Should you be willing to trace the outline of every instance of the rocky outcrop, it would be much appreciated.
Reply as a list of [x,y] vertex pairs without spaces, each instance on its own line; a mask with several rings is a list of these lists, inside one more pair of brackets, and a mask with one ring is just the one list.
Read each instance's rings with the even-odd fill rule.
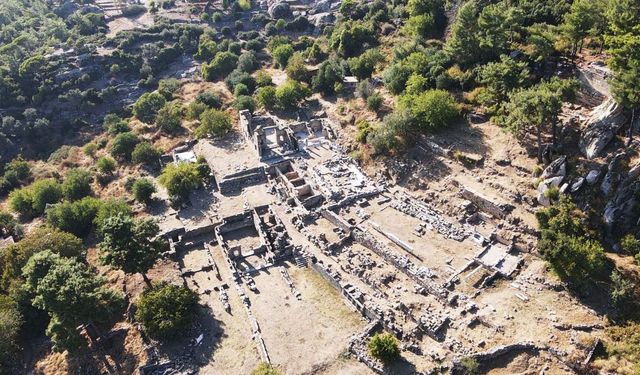
[[598,156],[614,137],[617,132],[624,124],[626,120],[622,107],[617,104],[611,97],[595,108],[594,108],[585,124],[585,128],[580,139],[579,144],[580,150],[586,157],[590,159]]
[[567,160],[566,156],[561,156],[550,163],[540,176],[541,181],[537,188],[537,202],[547,207],[551,202],[546,193],[550,188],[559,188],[564,180],[566,176],[567,164]]
[[604,196],[609,196],[615,189],[617,187],[623,176],[623,174],[627,165],[627,158],[625,153],[619,153],[611,160],[608,166],[607,171],[605,175],[601,184],[600,189]]
[[[640,216],[640,181],[638,178],[640,174],[640,163],[633,166],[620,183],[612,197],[608,200],[604,210],[603,217],[607,230],[607,234],[614,238],[620,235],[627,233],[637,227]],[[618,176],[621,177],[623,174],[619,172]]]
[[289,4],[285,2],[277,2],[270,6],[268,12],[271,17],[275,19],[283,19],[287,18],[291,16],[291,10]]

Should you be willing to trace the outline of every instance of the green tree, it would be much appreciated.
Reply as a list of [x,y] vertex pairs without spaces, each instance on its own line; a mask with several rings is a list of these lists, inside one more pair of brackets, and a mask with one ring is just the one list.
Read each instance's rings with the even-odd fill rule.
[[567,39],[571,42],[571,54],[573,55],[581,51],[584,38],[588,36],[595,23],[596,17],[595,10],[596,12],[595,2],[587,0],[575,0],[572,4],[569,12],[565,14],[564,21],[562,28],[563,33]]
[[133,107],[133,114],[141,121],[145,123],[151,124],[155,121],[159,110],[165,105],[166,101],[165,97],[161,94],[157,92],[152,92],[150,93],[144,93],[136,102]]
[[198,169],[198,165],[194,163],[182,163],[178,164],[169,164],[163,171],[158,180],[161,185],[166,188],[170,196],[177,202],[182,202],[187,200],[190,192],[203,186],[204,180]]
[[238,56],[232,53],[227,51],[223,51],[216,54],[214,58],[209,64],[203,63],[201,68],[202,72],[203,78],[208,81],[212,81],[220,78],[228,74],[233,71],[236,67],[238,63]]
[[33,216],[43,214],[47,204],[51,204],[59,202],[62,198],[63,194],[61,185],[54,179],[43,179],[36,181],[30,185],[21,189],[12,191],[9,197],[9,205],[13,211],[26,216]]
[[312,86],[314,91],[322,93],[324,95],[329,95],[334,93],[335,84],[343,82],[343,72],[338,60],[334,59],[330,59],[322,63],[312,81]]
[[400,351],[396,337],[387,331],[386,333],[377,333],[371,338],[367,346],[370,355],[375,358],[380,360],[386,364],[392,363],[393,362],[400,358]]
[[266,87],[261,87],[257,89],[255,95],[255,99],[258,105],[263,108],[267,110],[272,110],[276,107],[277,103],[276,96],[276,88],[272,86],[264,86]]
[[294,53],[289,59],[287,64],[286,71],[288,78],[298,81],[303,82],[308,79],[308,71],[305,64],[304,58],[301,53]]
[[181,121],[183,113],[183,107],[179,103],[175,102],[169,102],[164,105],[158,112],[156,118],[156,125],[159,129],[165,133],[170,134],[175,134],[181,127]]
[[307,97],[311,94],[310,89],[305,85],[299,82],[291,80],[288,80],[280,86],[276,88],[276,100],[279,106],[286,109],[290,109],[295,108]]
[[136,304],[137,308],[135,315],[136,320],[140,321],[145,331],[153,337],[166,338],[171,338],[178,335],[191,324],[195,316],[198,303],[198,294],[184,286],[177,286],[169,284],[159,284],[145,290]]
[[479,82],[486,85],[479,100],[488,108],[491,113],[498,113],[501,106],[508,98],[508,94],[516,88],[521,88],[528,82],[529,76],[529,71],[525,62],[518,62],[505,55],[501,55],[500,61],[488,63],[480,70],[479,77]]
[[275,48],[272,53],[274,61],[280,69],[285,69],[288,63],[289,59],[293,56],[294,52],[293,46],[290,44],[283,44]]
[[611,279],[610,298],[612,305],[620,309],[625,309],[628,305],[633,304],[634,291],[635,285],[631,281],[627,279],[619,272],[614,270],[611,275]]
[[130,216],[133,214],[132,209],[128,203],[123,199],[108,198],[110,199],[103,200],[99,208],[93,223],[99,233],[101,232],[104,223],[109,217],[117,216],[121,214],[125,216]]
[[218,136],[225,134],[232,128],[231,118],[229,114],[223,111],[215,109],[208,109],[203,112],[200,117],[200,124],[195,131],[196,138],[202,138]]
[[131,155],[135,147],[140,141],[138,137],[134,134],[130,132],[126,132],[118,134],[113,140],[111,147],[111,155],[114,157],[129,161],[131,159]]
[[633,234],[629,234],[622,238],[620,244],[623,251],[626,254],[634,256],[640,253],[640,242]]
[[0,238],[4,238],[9,236],[13,236],[18,235],[20,231],[19,226],[15,218],[9,212],[0,211]]
[[89,269],[83,264],[72,258],[63,258],[49,250],[45,250],[32,256],[23,269],[24,288],[32,297],[33,306],[46,311],[51,319],[46,332],[52,341],[54,351],[60,351],[64,350],[77,351],[86,345],[86,341],[82,338],[76,328],[80,325],[89,322],[106,323],[123,308],[123,296],[106,287],[104,281],[96,276],[95,272]]
[[402,110],[407,110],[412,116],[418,128],[424,131],[432,131],[441,129],[451,124],[459,115],[459,108],[452,95],[443,90],[429,90],[417,95],[405,95],[400,98],[399,107]]
[[550,127],[552,134],[554,145],[556,140],[556,126],[562,107],[562,101],[572,96],[576,89],[574,81],[565,81],[553,79],[550,81],[545,81],[535,86],[529,88],[517,90],[509,95],[509,99],[504,108],[505,115],[498,121],[503,124],[521,140],[526,140],[526,134],[531,131],[535,132],[538,150],[538,160],[542,163],[542,133]]
[[122,213],[108,218],[102,223],[101,230],[103,239],[99,246],[102,254],[100,258],[102,263],[120,269],[128,274],[140,273],[146,282],[150,284],[146,273],[160,257],[165,241],[156,238],[159,232],[159,227],[153,219],[143,219],[134,221],[132,217]]
[[93,177],[90,171],[82,168],[74,168],[68,172],[62,184],[62,190],[65,198],[72,201],[77,200],[92,194],[91,184],[93,180]]
[[479,44],[484,59],[490,59],[494,57],[510,51],[510,43],[514,40],[514,35],[522,22],[522,15],[519,7],[510,6],[505,0],[494,4],[490,4],[483,8],[478,17],[478,36]]
[[21,327],[23,323],[23,318],[16,304],[7,297],[3,296],[0,296],[0,372],[4,371],[4,369],[8,369],[11,365],[15,365],[16,361],[14,356],[17,352],[19,348],[18,340]]
[[147,205],[151,203],[153,194],[156,192],[156,187],[150,179],[146,178],[140,178],[135,181],[132,187],[132,190],[134,197],[137,201]]
[[259,63],[256,56],[255,52],[250,51],[244,53],[239,57],[238,64],[237,68],[245,72],[250,73],[254,71],[259,67]]
[[127,121],[121,118],[117,114],[110,113],[105,116],[103,122],[103,127],[109,134],[114,135],[121,133],[130,131],[129,125],[128,125]]
[[452,59],[464,67],[468,67],[481,59],[480,45],[480,41],[478,37],[478,25],[477,21],[478,13],[478,9],[475,0],[472,0],[465,3],[459,8],[457,16],[451,30],[451,35],[448,39],[445,48],[446,52],[451,55]]
[[360,79],[370,78],[374,71],[376,66],[384,60],[384,58],[380,52],[376,49],[372,49],[366,51],[359,56],[348,59],[348,63],[350,71],[357,77]]
[[399,63],[396,63],[391,65],[384,71],[383,76],[384,85],[390,92],[394,94],[398,94],[402,92],[405,88],[407,82],[411,75],[411,70],[407,67]]

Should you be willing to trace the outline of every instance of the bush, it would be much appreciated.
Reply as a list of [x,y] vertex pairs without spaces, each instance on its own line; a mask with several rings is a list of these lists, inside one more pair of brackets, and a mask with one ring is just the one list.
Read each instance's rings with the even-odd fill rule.
[[287,80],[284,84],[276,88],[276,100],[278,104],[281,108],[287,109],[291,109],[295,108],[307,97],[311,94],[311,92],[308,87],[301,83],[296,81],[291,80]]
[[620,244],[623,252],[626,254],[634,256],[640,254],[640,242],[633,234],[629,234],[623,237]]
[[272,53],[274,61],[280,69],[284,69],[286,67],[289,60],[294,53],[294,50],[291,44],[282,44],[275,48]]
[[84,154],[92,158],[94,158],[98,149],[98,145],[95,143],[91,142],[86,144],[83,146],[83,150]]
[[255,76],[256,85],[259,87],[264,87],[273,85],[272,78],[268,73],[262,70],[256,73]]
[[237,69],[230,73],[225,80],[225,83],[230,90],[230,91],[234,91],[237,85],[242,84],[252,93],[256,85],[253,77],[249,74],[238,69]]
[[133,114],[142,122],[150,124],[154,122],[157,114],[160,109],[165,105],[166,101],[164,96],[157,92],[143,94],[136,102],[133,107]]
[[130,129],[127,121],[114,114],[107,114],[103,121],[103,127],[109,134],[114,135],[125,132],[128,132]]
[[234,42],[230,42],[232,43],[229,43],[227,50],[235,55],[240,55],[242,48],[240,44],[241,43]]
[[104,224],[105,220],[111,217],[121,215],[128,216],[132,216],[132,210],[130,206],[127,202],[122,199],[114,199],[112,198],[104,200],[100,206],[93,222],[93,223],[98,231],[101,232]]
[[96,165],[99,172],[103,174],[108,175],[112,174],[115,170],[116,166],[116,162],[114,159],[105,156],[100,158],[96,161]]
[[275,108],[277,104],[276,95],[276,88],[272,86],[267,86],[263,87],[259,87],[255,94],[255,99],[258,105],[263,108],[267,110],[271,110]]
[[259,66],[258,61],[254,52],[246,52],[239,56],[237,69],[245,72],[250,73],[256,70]]
[[196,100],[194,100],[187,106],[186,111],[186,118],[190,120],[197,120],[203,112],[209,108],[210,107],[203,103]]
[[384,71],[383,75],[383,79],[385,87],[392,93],[397,95],[401,93],[405,88],[405,86],[411,74],[411,70],[402,64],[397,63],[390,66]]
[[138,137],[134,134],[130,132],[126,132],[118,134],[114,139],[111,148],[111,155],[117,158],[125,160],[131,160],[131,154],[136,146],[139,142]]
[[175,102],[167,103],[160,109],[156,118],[156,124],[161,131],[168,134],[173,134],[177,132],[181,127],[181,120],[183,112],[183,109],[181,105]]
[[74,202],[65,202],[55,205],[47,211],[47,222],[52,226],[63,231],[74,234],[79,237],[86,237],[93,227],[93,222],[99,210],[101,203],[98,199],[90,197],[86,197],[82,199]]
[[277,369],[270,364],[263,362],[253,369],[250,375],[282,375],[282,372]]
[[12,210],[17,213],[29,217],[43,214],[47,204],[58,203],[63,197],[62,188],[58,182],[53,179],[43,179],[36,181],[29,186],[21,189],[12,191],[9,197],[9,204]]
[[250,112],[254,112],[255,110],[255,103],[254,99],[250,96],[244,95],[239,95],[236,98],[235,102],[234,100],[234,108],[239,111],[244,110],[249,110]]
[[388,333],[379,333],[374,335],[370,340],[368,344],[368,348],[369,354],[375,358],[380,360],[386,364],[396,361],[400,356],[400,351],[396,337],[392,334],[387,332]]
[[372,49],[367,51],[366,51],[360,56],[351,58],[348,60],[349,68],[352,74],[360,79],[370,78],[372,74],[375,69],[376,65],[383,61],[384,58],[377,49]]
[[197,163],[182,163],[178,164],[169,164],[163,171],[157,180],[161,185],[166,188],[170,196],[176,203],[180,203],[188,199],[190,192],[203,186],[204,182],[204,178],[201,174]]
[[199,102],[204,104],[211,108],[220,108],[222,105],[222,101],[219,94],[215,92],[209,91],[200,92],[196,97],[195,101]]
[[382,97],[379,93],[375,93],[373,94],[367,98],[367,106],[370,110],[377,111],[379,110],[381,106],[383,101]]
[[322,94],[327,95],[334,93],[336,83],[341,83],[343,79],[343,74],[342,69],[338,61],[332,59],[322,63],[316,75],[312,81],[313,90],[317,92],[321,92]]
[[448,92],[441,90],[429,90],[417,95],[406,95],[400,98],[399,105],[400,109],[409,111],[414,119],[418,128],[422,130],[431,131],[441,129],[447,126],[459,116],[460,112],[457,104],[452,96]]
[[357,141],[361,143],[366,143],[368,135],[372,132],[373,129],[368,121],[364,120],[359,120],[356,124],[357,131],[356,136],[356,141]]
[[142,203],[146,205],[150,204],[152,201],[152,196],[156,191],[156,187],[150,179],[146,178],[140,178],[135,181],[132,187],[132,190],[135,200]]
[[196,138],[203,138],[223,135],[232,128],[231,118],[228,113],[220,110],[212,109],[205,110],[200,117],[200,126],[195,131]]
[[23,318],[16,304],[7,297],[3,296],[0,296],[0,370],[7,369],[17,364],[15,363],[16,357],[15,355],[19,349],[18,343],[19,335],[23,322]]
[[141,322],[145,332],[154,337],[163,338],[169,338],[177,336],[190,326],[195,315],[198,302],[198,297],[197,293],[184,286],[177,286],[169,284],[159,284],[147,289],[136,303],[137,307],[135,315],[137,321]]
[[69,171],[62,185],[62,190],[65,198],[71,201],[77,200],[89,195],[92,193],[91,185],[93,178],[91,172],[85,169],[76,168]]
[[308,77],[308,72],[305,63],[304,58],[301,53],[296,53],[292,55],[287,64],[286,71],[288,78],[298,81],[307,81]]
[[163,79],[159,81],[158,92],[165,97],[166,100],[169,101],[173,99],[176,92],[180,89],[181,85],[180,80],[173,78],[169,78],[167,79]]
[[202,72],[203,78],[208,81],[212,81],[221,77],[227,75],[233,71],[236,67],[238,63],[238,56],[230,52],[227,51],[223,52],[218,52],[211,63],[203,63],[201,68]]
[[0,211],[0,238],[4,238],[8,236],[14,236],[18,235],[21,230],[17,222],[13,216],[7,212]]
[[464,371],[465,375],[475,375],[479,374],[479,365],[478,361],[471,357],[465,357],[460,360],[460,363]]
[[137,164],[152,164],[157,162],[161,155],[160,151],[154,147],[149,141],[144,141],[136,145],[131,155],[132,157],[132,161]]

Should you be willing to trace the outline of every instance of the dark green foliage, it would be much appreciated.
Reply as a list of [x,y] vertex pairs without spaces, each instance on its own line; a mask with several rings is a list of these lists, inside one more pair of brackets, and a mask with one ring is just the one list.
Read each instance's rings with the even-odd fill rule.
[[151,219],[134,220],[131,216],[120,213],[105,219],[101,226],[101,231],[103,239],[99,245],[101,252],[101,262],[121,270],[128,274],[140,273],[144,276],[157,260],[166,243],[161,239],[156,239],[159,232],[159,228],[156,222]]
[[5,373],[5,370],[17,364],[15,356],[19,349],[19,335],[21,327],[23,323],[23,318],[16,303],[6,296],[0,296],[0,373]]
[[69,233],[63,232],[57,229],[44,226],[46,227],[39,227],[31,231],[27,236],[17,243],[6,248],[0,253],[0,269],[1,283],[0,290],[6,291],[12,283],[16,282],[20,277],[22,272],[22,268],[32,255],[45,250],[49,250],[64,257],[80,257],[84,252],[84,248],[81,240],[75,236]]
[[100,157],[96,162],[96,166],[98,170],[101,174],[108,175],[112,174],[115,170],[116,166],[116,164],[115,160],[109,157]]
[[71,233],[79,237],[83,237],[87,236],[93,227],[93,222],[102,204],[98,199],[90,197],[86,197],[82,199],[74,202],[66,202],[60,203],[54,206],[47,211],[47,221],[50,225],[63,231]]
[[267,110],[271,110],[275,108],[277,104],[276,95],[276,88],[272,86],[267,86],[258,88],[255,94],[255,100],[258,105],[263,108]]
[[234,102],[234,108],[239,111],[242,110],[248,110],[251,112],[255,111],[255,107],[256,105],[254,100],[251,96],[245,95],[240,95],[236,94],[237,96]]
[[8,212],[0,211],[0,238],[5,238],[9,236],[15,236],[20,234],[21,230],[15,218]]
[[375,69],[376,65],[383,61],[384,58],[377,49],[366,50],[361,56],[351,58],[348,60],[349,68],[352,74],[360,79],[370,78],[372,74]]
[[280,69],[284,69],[286,67],[290,57],[294,54],[294,50],[291,44],[282,44],[273,49],[272,53],[274,61]]
[[202,64],[202,74],[204,79],[208,81],[212,81],[220,78],[227,75],[235,69],[238,63],[238,56],[230,52],[227,51],[223,52],[218,52],[213,59],[209,64],[205,63]]
[[286,109],[291,109],[295,108],[307,97],[311,94],[310,89],[305,85],[299,82],[291,80],[288,80],[280,86],[276,88],[276,101],[279,107]]
[[499,62],[492,62],[485,65],[481,70],[479,76],[479,82],[486,85],[479,100],[488,107],[491,113],[496,113],[508,98],[508,94],[516,88],[522,88],[528,82],[529,76],[529,71],[525,62],[518,62],[505,55],[502,55]]
[[135,147],[140,141],[138,137],[134,134],[130,132],[125,132],[117,135],[113,140],[111,147],[111,155],[117,158],[119,158],[127,161],[131,160],[131,155]]
[[103,124],[104,129],[108,131],[109,134],[115,135],[120,133],[127,132],[130,130],[129,126],[126,120],[121,119],[120,117],[115,114],[110,113],[105,116]]
[[368,97],[367,100],[367,106],[370,110],[374,111],[378,111],[380,108],[383,102],[383,98],[380,94],[376,92]]
[[634,256],[640,254],[640,242],[633,234],[629,234],[622,238],[620,243],[622,250],[625,254]]
[[283,375],[281,371],[280,371],[272,365],[264,362],[261,362],[257,367],[253,369],[250,375]]
[[602,246],[591,236],[586,215],[581,211],[568,198],[562,198],[559,203],[547,208],[539,210],[536,214],[541,231],[541,238],[538,244],[539,251],[560,277],[580,287],[588,286],[597,279],[602,279],[605,275],[606,258]]
[[231,118],[227,112],[215,109],[208,109],[203,112],[200,117],[200,125],[195,131],[195,136],[198,138],[203,138],[223,135],[229,131],[232,127]]
[[350,20],[337,24],[332,33],[329,41],[331,48],[345,58],[356,56],[377,44],[376,32],[372,24],[359,21],[353,21]]
[[136,304],[137,308],[135,316],[137,320],[141,322],[146,332],[154,337],[167,339],[168,338],[173,338],[189,327],[195,316],[198,303],[198,295],[185,286],[177,286],[169,284],[158,284],[146,290],[139,299]]
[[246,52],[239,56],[238,63],[238,68],[242,71],[250,73],[254,71],[259,67],[259,63],[254,52]]
[[101,232],[102,227],[106,219],[115,216],[121,215],[128,216],[132,216],[132,209],[128,203],[122,199],[111,198],[102,201],[102,203],[99,208],[93,223],[98,231]]
[[158,162],[161,154],[159,150],[154,147],[149,141],[144,141],[136,145],[131,155],[133,162],[137,164],[145,164],[150,165],[154,163]]
[[181,121],[183,113],[183,107],[179,103],[175,102],[168,102],[158,111],[156,119],[156,125],[159,129],[165,133],[170,134],[174,134],[178,132],[181,128]]
[[161,94],[157,92],[152,92],[143,94],[136,102],[133,107],[133,114],[142,122],[150,124],[155,122],[158,111],[165,105],[166,101],[165,97]]
[[200,93],[196,96],[196,101],[204,104],[211,108],[220,108],[222,104],[222,102],[219,95],[215,92],[209,91],[205,91]]
[[204,179],[200,172],[196,163],[182,163],[178,164],[169,164],[163,171],[158,180],[161,185],[166,188],[169,194],[175,202],[181,203],[188,199],[190,192],[203,186],[204,184]]
[[233,92],[238,84],[243,84],[251,93],[255,88],[256,84],[254,79],[249,73],[236,69],[228,75],[226,79],[225,78],[225,83],[229,89],[229,90]]
[[133,183],[132,190],[134,197],[137,201],[147,205],[151,203],[153,194],[156,192],[156,188],[151,179],[145,178],[139,178]]
[[321,93],[324,95],[329,95],[334,93],[335,84],[343,82],[343,71],[338,61],[333,58],[322,63],[317,73],[312,82],[313,90]]
[[302,82],[307,81],[309,77],[307,67],[306,69],[304,58],[301,53],[295,53],[289,60],[286,69],[287,76],[291,79]]
[[396,337],[388,332],[386,333],[377,333],[371,338],[367,346],[368,348],[369,354],[375,358],[380,360],[386,364],[392,363],[400,358],[400,351]]
[[62,184],[62,190],[65,198],[71,201],[77,200],[89,195],[92,193],[91,185],[93,178],[91,172],[85,169],[75,168],[68,172]]
[[38,216],[44,213],[46,205],[56,203],[61,200],[63,195],[61,186],[55,179],[44,179],[35,181],[34,183],[24,188],[12,191],[9,197],[9,202],[11,209],[15,212],[28,217]]
[[411,70],[407,67],[401,64],[397,63],[391,65],[385,70],[383,75],[383,79],[385,86],[392,94],[397,94],[401,93],[404,89],[407,82],[411,74]]
[[51,338],[54,351],[61,351],[66,349],[73,352],[79,350],[86,345],[86,341],[80,335],[76,328],[80,325],[91,321],[97,323],[105,323],[115,316],[123,307],[123,296],[107,288],[103,280],[97,277],[93,271],[83,264],[72,258],[64,258],[49,250],[45,250],[32,256],[24,267],[23,274],[25,280],[24,287],[27,292],[32,295],[33,306],[46,311],[51,318],[46,334]]
[[623,275],[617,271],[613,271],[610,277],[611,283],[610,297],[612,305],[619,309],[624,310],[634,305],[634,291],[635,285]]
[[399,107],[402,110],[407,110],[411,115],[418,129],[424,131],[432,131],[444,128],[452,123],[459,115],[460,111],[454,98],[448,92],[441,90],[429,90],[417,95],[406,95],[400,98]]
[[180,89],[181,85],[180,80],[173,78],[164,79],[159,81],[158,92],[165,97],[167,101],[173,100],[175,93]]

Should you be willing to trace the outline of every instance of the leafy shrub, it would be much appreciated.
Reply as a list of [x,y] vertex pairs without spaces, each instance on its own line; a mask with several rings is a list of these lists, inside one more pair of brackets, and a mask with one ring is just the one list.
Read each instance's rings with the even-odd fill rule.
[[278,104],[281,108],[290,109],[295,108],[307,97],[312,93],[307,86],[299,82],[291,80],[288,80],[280,86],[276,88],[276,100]]
[[137,201],[147,205],[152,202],[152,197],[156,190],[155,186],[151,180],[147,178],[140,178],[135,181],[132,187],[132,191],[135,199]]
[[104,128],[109,134],[114,135],[125,132],[128,132],[130,129],[127,121],[114,114],[107,114],[104,119],[103,124]]
[[217,79],[229,74],[231,72],[236,68],[238,61],[238,56],[230,52],[226,51],[224,52],[218,52],[215,56],[213,60],[209,64],[203,63],[201,68],[203,77],[205,80],[210,81]]
[[80,199],[91,194],[92,192],[91,185],[93,178],[91,172],[85,169],[77,168],[69,171],[62,185],[62,190],[65,198],[71,201]]
[[90,197],[86,197],[82,199],[74,202],[66,202],[60,203],[47,210],[47,221],[50,225],[63,231],[71,233],[79,237],[86,237],[93,227],[93,222],[97,214],[102,203],[98,199]]
[[144,141],[136,145],[131,155],[133,162],[137,164],[152,164],[158,161],[161,154],[159,150],[154,147],[149,141]]
[[239,111],[242,110],[249,110],[250,112],[254,112],[255,110],[255,103],[254,99],[250,96],[244,95],[238,95],[235,100],[234,103],[234,108]]
[[280,69],[284,69],[287,65],[290,58],[294,53],[293,45],[289,44],[282,44],[275,48],[272,53],[274,61]]
[[136,102],[133,107],[133,114],[142,122],[150,124],[154,122],[157,114],[160,109],[165,105],[166,101],[165,97],[161,94],[157,92],[152,92],[150,93],[144,93]]
[[164,105],[158,112],[156,119],[156,124],[160,130],[168,134],[173,134],[177,132],[181,127],[181,120],[183,112],[183,108],[179,103],[173,102],[169,102]]
[[448,92],[441,90],[429,90],[417,95],[406,95],[401,97],[399,105],[401,109],[409,111],[413,117],[418,128],[422,130],[432,131],[446,127],[459,116],[459,108],[453,97]]
[[180,203],[188,199],[190,192],[203,186],[204,182],[204,179],[198,168],[198,164],[194,163],[181,163],[179,164],[169,164],[163,171],[158,180],[161,185],[166,188],[171,197],[176,203]]
[[140,321],[145,331],[153,337],[166,338],[175,337],[190,325],[195,315],[198,301],[198,294],[186,287],[167,284],[159,284],[147,289],[142,295],[136,304],[137,308],[135,315],[136,320]]
[[196,138],[203,138],[222,135],[229,131],[232,127],[231,118],[227,112],[214,109],[208,109],[201,114],[200,119],[200,126],[195,131]]
[[103,174],[108,175],[112,174],[115,170],[116,166],[116,162],[114,159],[105,156],[100,158],[96,161],[96,166],[99,172]]
[[258,88],[255,94],[255,99],[258,105],[263,108],[267,110],[271,110],[275,108],[277,104],[276,93],[276,88],[272,86],[267,86]]
[[383,101],[382,97],[379,93],[375,93],[373,94],[367,98],[367,106],[370,110],[377,111],[379,110],[381,106]]
[[382,361],[387,364],[396,361],[400,356],[400,351],[397,340],[393,334],[386,332],[388,333],[379,333],[374,335],[370,340],[368,344],[368,351],[373,357]]
[[24,188],[12,191],[9,197],[9,205],[13,211],[25,216],[30,217],[43,214],[47,204],[51,204],[56,203],[61,200],[63,195],[61,185],[53,179],[43,179],[36,181],[32,184]]
[[125,160],[131,160],[131,154],[136,146],[140,141],[136,135],[130,132],[125,132],[117,135],[113,140],[111,148],[111,155],[117,158]]
[[263,362],[253,369],[250,375],[282,375],[282,372],[277,369],[270,364]]
[[180,80],[173,78],[169,78],[167,79],[163,79],[159,81],[158,92],[165,97],[166,100],[169,101],[173,99],[176,92],[180,89],[181,85]]

